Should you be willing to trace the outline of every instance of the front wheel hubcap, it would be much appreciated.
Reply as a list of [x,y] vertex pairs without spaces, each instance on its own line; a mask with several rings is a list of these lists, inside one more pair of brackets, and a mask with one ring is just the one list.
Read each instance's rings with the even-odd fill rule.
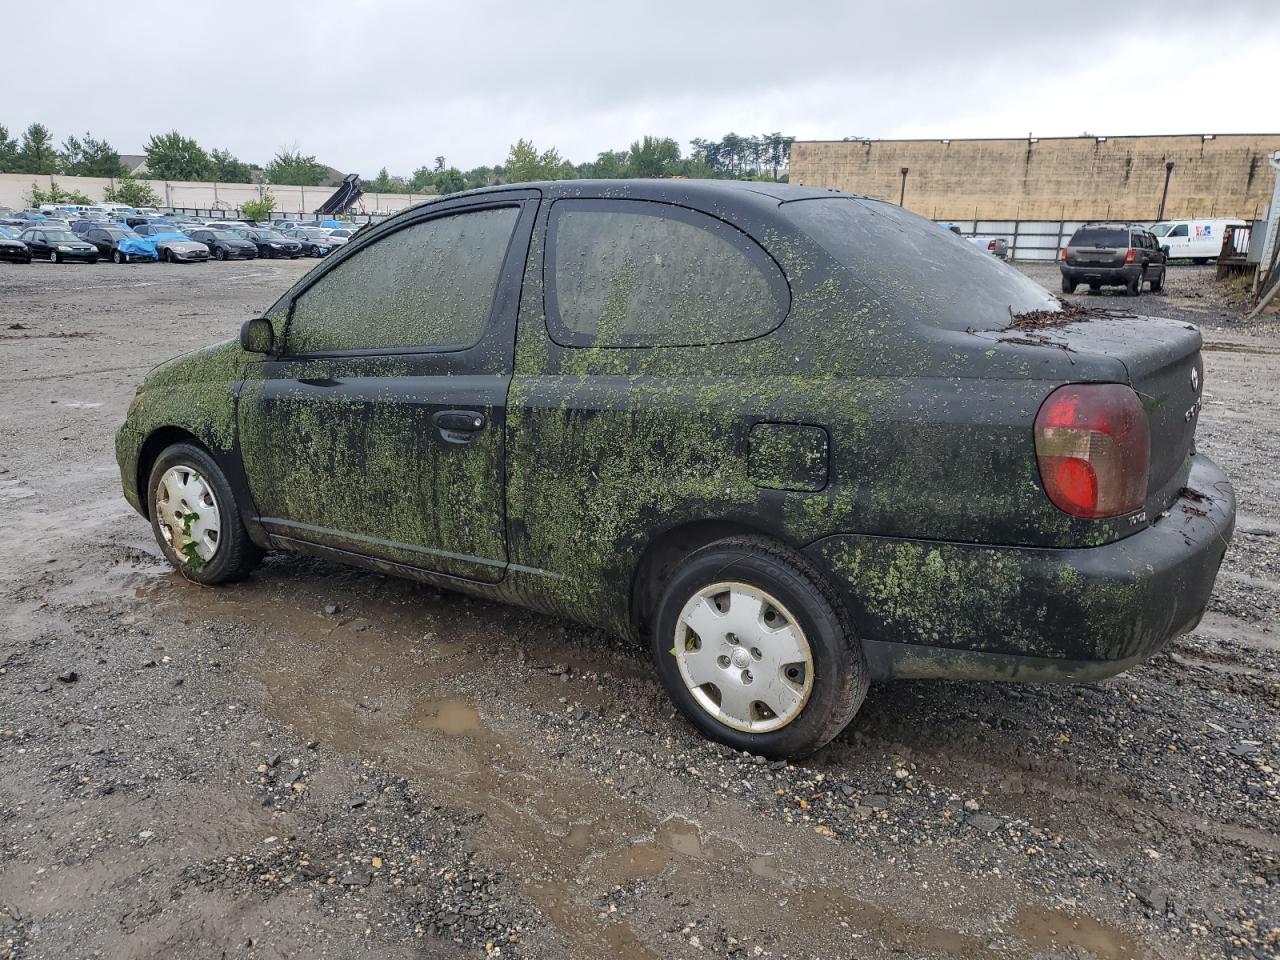
[[765,733],[779,729],[794,721],[807,702],[813,687],[813,659],[806,635],[793,614],[777,599],[755,586],[737,582],[711,584],[694,594],[682,609],[676,625],[673,650],[683,682],[700,707],[719,722],[742,732]]
[[219,507],[209,481],[191,466],[179,465],[169,469],[162,475],[155,492],[155,508],[161,533],[166,542],[186,565],[198,569],[211,560],[218,549],[221,529]]

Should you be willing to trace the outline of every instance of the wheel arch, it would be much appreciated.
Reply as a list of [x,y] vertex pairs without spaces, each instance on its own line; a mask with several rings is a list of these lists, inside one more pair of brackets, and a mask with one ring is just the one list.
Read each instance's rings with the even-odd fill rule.
[[168,425],[156,429],[149,434],[140,449],[138,458],[136,480],[139,499],[144,511],[148,511],[149,487],[149,476],[156,460],[165,449],[177,443],[190,443],[202,449],[216,460],[216,456],[207,444],[190,431],[180,427]]
[[802,546],[776,530],[744,520],[729,518],[710,518],[686,522],[664,530],[651,538],[639,555],[632,572],[629,599],[628,623],[636,638],[647,636],[651,629],[651,615],[664,586],[674,569],[685,557],[708,544],[727,538],[748,536],[768,539],[792,551],[803,559]]

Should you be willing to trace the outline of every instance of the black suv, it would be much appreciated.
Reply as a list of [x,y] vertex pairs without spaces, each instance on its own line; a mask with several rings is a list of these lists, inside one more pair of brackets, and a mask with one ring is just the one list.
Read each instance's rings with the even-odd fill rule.
[[1104,286],[1125,286],[1130,296],[1139,296],[1144,282],[1149,282],[1151,291],[1158,292],[1164,287],[1167,257],[1153,234],[1141,225],[1125,223],[1087,223],[1077,229],[1066,246],[1059,251],[1063,293],[1074,293],[1078,284],[1085,282],[1094,293]]
[[115,445],[126,499],[149,520],[164,555],[191,580],[209,585],[247,577],[268,548],[328,557],[648,638],[656,670],[675,704],[709,737],[773,757],[802,754],[832,739],[856,712],[871,679],[937,677],[1053,681],[1095,679],[1129,668],[1199,622],[1234,525],[1234,496],[1224,473],[1193,446],[1203,380],[1200,332],[1184,322],[1063,310],[1058,298],[967,241],[891,203],[796,185],[683,180],[576,181],[496,187],[420,204],[358,234],[229,341],[160,365],[141,384]]

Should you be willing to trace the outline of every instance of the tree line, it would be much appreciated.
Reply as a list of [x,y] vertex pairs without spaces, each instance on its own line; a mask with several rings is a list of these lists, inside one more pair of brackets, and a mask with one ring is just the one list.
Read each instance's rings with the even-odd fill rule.
[[[329,169],[313,156],[304,154],[297,148],[282,148],[265,167],[242,161],[226,149],[206,149],[195,140],[175,131],[152,135],[144,148],[146,167],[135,176],[144,179],[231,183],[267,183],[318,186],[329,174]],[[118,152],[107,140],[96,138],[86,131],[83,137],[67,136],[59,146],[47,126],[32,122],[18,138],[0,123],[0,173],[121,178],[129,173]]]
[[408,177],[391,175],[384,166],[376,177],[363,181],[364,190],[373,193],[430,193],[447,194],[494,184],[551,180],[597,178],[649,178],[670,177],[787,180],[791,145],[796,138],[777,132],[763,135],[741,136],[732,132],[717,140],[695,139],[690,142],[691,150],[686,156],[675,139],[646,135],[625,149],[602,151],[594,160],[576,164],[562,157],[556,148],[540,150],[529,140],[521,139],[511,146],[504,162],[493,166],[479,166],[465,171],[448,165],[444,156],[436,156],[433,164],[420,166]]
[[[786,180],[793,137],[776,133],[742,136],[732,132],[717,140],[693,139],[686,155],[674,138],[645,135],[627,148],[600,152],[595,159],[576,164],[561,156],[556,148],[541,150],[524,138],[512,144],[503,163],[463,170],[448,164],[443,154],[405,176],[391,175],[384,166],[374,178],[363,180],[366,191],[373,193],[447,194],[492,184],[583,178],[651,178],[666,177]],[[280,149],[266,166],[244,162],[225,149],[209,149],[175,130],[151,136],[144,148],[146,167],[134,176],[138,179],[319,186],[329,174],[330,169],[296,147]],[[86,133],[81,137],[67,136],[59,146],[46,126],[34,122],[17,138],[0,124],[0,173],[102,177],[133,182],[117,151],[109,142]],[[126,188],[138,196],[155,195],[145,185]]]

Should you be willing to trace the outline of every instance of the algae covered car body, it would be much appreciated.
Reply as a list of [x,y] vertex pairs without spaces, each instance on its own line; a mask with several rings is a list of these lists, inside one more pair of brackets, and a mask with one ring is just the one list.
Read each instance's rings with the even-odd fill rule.
[[228,342],[160,366],[141,386],[116,443],[126,497],[152,523],[164,553],[192,579],[212,584],[245,576],[268,548],[323,555],[648,639],[663,685],[686,716],[710,737],[769,756],[799,755],[830,740],[855,714],[870,679],[938,677],[1048,681],[1105,677],[1135,664],[1199,621],[1234,525],[1234,496],[1225,475],[1193,446],[1203,381],[1199,332],[1185,323],[1071,311],[1020,273],[932,223],[885,202],[799,186],[687,181],[570,182],[488,188],[415,207],[361,233]]

